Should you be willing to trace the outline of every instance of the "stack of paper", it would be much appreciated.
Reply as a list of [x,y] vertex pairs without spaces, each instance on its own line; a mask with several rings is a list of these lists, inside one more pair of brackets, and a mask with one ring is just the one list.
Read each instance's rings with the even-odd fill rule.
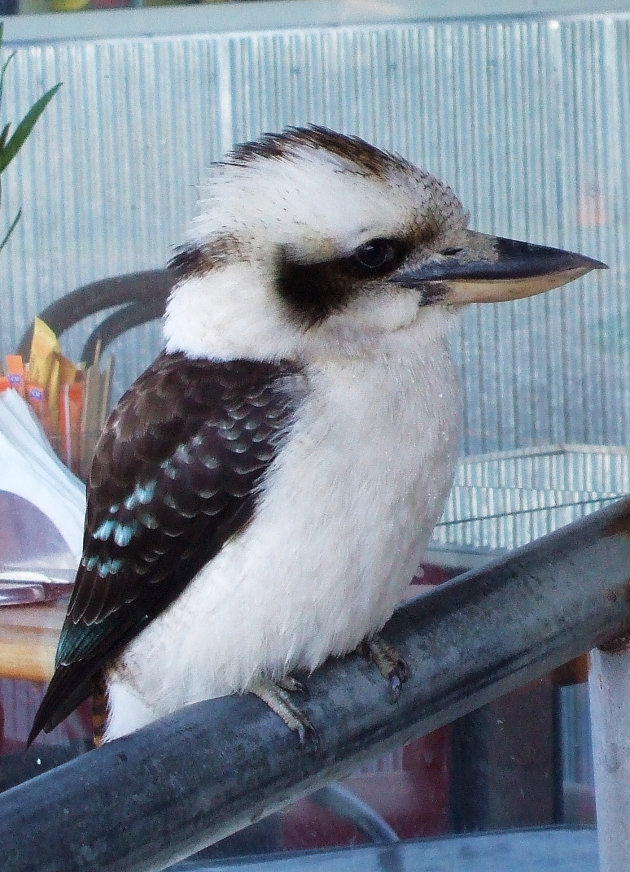
[[[0,393],[0,490],[20,497],[37,507],[50,521],[59,532],[68,550],[69,559],[77,566],[81,554],[86,501],[84,484],[65,467],[53,450],[42,428],[26,402],[15,390],[8,389]],[[28,556],[28,543],[22,543],[22,552]]]

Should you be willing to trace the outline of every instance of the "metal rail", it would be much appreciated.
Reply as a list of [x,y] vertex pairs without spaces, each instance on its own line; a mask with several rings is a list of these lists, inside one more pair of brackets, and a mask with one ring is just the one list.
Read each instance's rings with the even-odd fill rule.
[[84,872],[89,871],[154,872],[276,810],[302,794],[348,774],[360,762],[448,722],[617,635],[624,635],[630,623],[630,499],[625,499],[527,546],[485,569],[468,573],[399,608],[383,633],[410,663],[412,673],[396,705],[391,703],[381,676],[357,655],[326,664],[309,678],[310,697],[302,705],[319,733],[319,746],[300,747],[294,734],[258,700],[248,695],[199,703],[14,788],[0,796],[0,838],[3,872]]

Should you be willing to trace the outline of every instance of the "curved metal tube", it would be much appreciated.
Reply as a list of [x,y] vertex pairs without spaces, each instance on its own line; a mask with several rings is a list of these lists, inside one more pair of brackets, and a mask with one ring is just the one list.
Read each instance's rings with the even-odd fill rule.
[[[175,272],[165,269],[158,269],[126,274],[95,281],[75,289],[49,305],[39,315],[58,336],[67,329],[85,318],[112,307],[132,303],[143,303],[151,307],[152,312],[156,306],[164,309],[170,291],[177,279]],[[21,338],[16,352],[25,358],[29,355],[32,336],[31,326]]]
[[629,497],[519,550],[483,570],[467,573],[402,606],[382,631],[411,665],[411,676],[394,706],[379,672],[357,655],[326,663],[308,679],[310,696],[301,704],[320,735],[319,747],[302,747],[281,720],[254,696],[228,697],[195,704],[0,795],[0,838],[3,872],[115,872],[156,872],[278,809],[299,796],[349,774],[361,762],[443,725],[627,630],[630,619],[630,501]]
[[394,829],[366,803],[348,789],[339,784],[330,784],[311,794],[308,798],[352,823],[358,830],[370,838],[375,844],[392,844],[398,842],[399,838]]
[[101,346],[101,352],[123,333],[136,327],[161,317],[164,313],[165,301],[159,298],[154,300],[131,303],[117,310],[103,320],[90,334],[83,347],[80,359],[90,366],[94,361],[97,346],[100,340]]

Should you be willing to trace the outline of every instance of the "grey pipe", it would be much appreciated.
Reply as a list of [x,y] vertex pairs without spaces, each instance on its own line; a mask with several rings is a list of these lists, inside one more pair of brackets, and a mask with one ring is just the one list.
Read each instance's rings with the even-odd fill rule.
[[412,672],[397,704],[390,703],[387,687],[376,670],[357,655],[326,664],[309,678],[310,697],[302,705],[319,733],[320,745],[302,748],[283,723],[253,696],[231,697],[195,704],[124,739],[120,739],[0,795],[0,840],[3,872],[113,872],[156,872],[278,809],[299,796],[349,774],[361,762],[449,722],[627,629],[630,618],[630,499],[625,499],[526,547],[484,570],[468,573],[399,608],[383,633],[409,662]]

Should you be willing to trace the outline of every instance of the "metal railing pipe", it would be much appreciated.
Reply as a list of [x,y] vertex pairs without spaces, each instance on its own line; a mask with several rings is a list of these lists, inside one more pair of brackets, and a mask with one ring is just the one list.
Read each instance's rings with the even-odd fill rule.
[[310,697],[302,705],[319,734],[319,745],[300,746],[295,735],[257,699],[248,695],[198,703],[0,795],[0,840],[3,872],[157,871],[279,808],[299,796],[349,772],[362,761],[444,724],[627,630],[629,619],[630,561],[630,499],[625,499],[515,552],[483,570],[468,573],[399,608],[383,632],[409,662],[412,673],[395,705],[389,700],[387,687],[377,670],[356,655],[327,663],[309,678]]

